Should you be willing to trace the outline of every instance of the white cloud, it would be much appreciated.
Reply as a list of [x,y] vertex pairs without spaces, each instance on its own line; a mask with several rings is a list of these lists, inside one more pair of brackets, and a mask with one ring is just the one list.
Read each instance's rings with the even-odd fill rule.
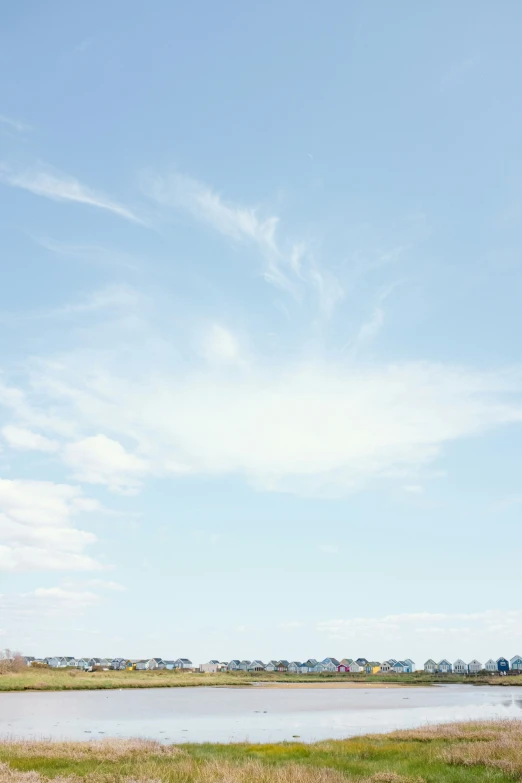
[[25,429],[32,428],[67,437],[73,437],[77,431],[75,423],[64,418],[63,413],[59,415],[53,410],[44,413],[31,403],[29,390],[24,391],[19,388],[3,384],[0,380],[0,405],[11,411],[17,422],[23,423]]
[[60,579],[60,588],[61,588],[67,591],[77,592],[79,590],[85,590],[91,588],[95,588],[98,590],[106,590],[116,592],[125,592],[127,588],[123,585],[115,581],[98,578],[81,579],[75,578]]
[[[489,655],[497,655],[502,646],[522,642],[522,611],[501,608],[472,613],[460,612],[417,612],[365,617],[361,616],[319,622],[316,630],[334,640],[355,640],[373,645],[374,649],[383,646],[390,647],[390,639],[399,648],[398,655],[404,655],[405,645],[421,651],[422,656],[439,658],[450,655],[453,659],[459,655],[483,655],[485,650],[490,649]],[[380,655],[393,653],[389,651]]]
[[2,435],[11,448],[22,450],[32,450],[50,453],[56,452],[60,445],[55,441],[25,428],[8,425],[2,428]]
[[274,236],[279,219],[273,215],[264,219],[260,218],[256,208],[245,207],[224,201],[220,196],[205,184],[193,178],[178,173],[166,178],[150,177],[147,184],[147,192],[160,203],[187,210],[196,218],[209,224],[219,232],[237,241],[248,239],[271,250],[275,250]]
[[83,244],[62,242],[48,237],[40,237],[35,239],[38,245],[59,256],[70,260],[73,259],[77,261],[89,264],[97,264],[103,266],[115,266],[126,269],[135,270],[142,268],[142,263],[132,255],[115,247],[91,244]]
[[46,602],[58,603],[62,605],[77,606],[88,606],[96,603],[101,599],[98,595],[89,591],[78,591],[66,590],[60,587],[53,587],[49,588],[37,588],[31,595],[37,599]]
[[0,124],[5,126],[9,129],[21,134],[27,132],[31,130],[30,126],[26,124],[15,118],[9,117],[5,115],[0,115]]
[[85,547],[95,542],[96,538],[93,534],[73,527],[73,516],[82,511],[99,510],[100,506],[94,500],[85,505],[86,498],[82,497],[80,488],[65,484],[39,481],[0,479],[0,568],[13,571],[28,570],[95,570],[101,568],[97,562],[83,553]]
[[204,336],[202,344],[202,351],[204,356],[211,362],[227,364],[237,364],[242,362],[242,352],[239,341],[232,332],[221,325],[216,323],[211,326]]
[[17,173],[15,173],[0,169],[0,179],[11,186],[23,189],[38,195],[58,201],[70,201],[93,206],[112,213],[131,221],[143,224],[143,220],[127,207],[111,199],[107,196],[84,185],[74,178],[57,171],[38,167]]
[[382,327],[384,322],[384,310],[380,307],[376,307],[369,320],[362,324],[359,330],[355,341],[357,346],[358,347],[372,339],[378,334]]
[[[311,495],[340,495],[376,481],[399,483],[400,487],[414,486],[427,465],[442,456],[445,447],[455,441],[477,436],[495,427],[522,422],[522,379],[518,370],[487,372],[440,364],[416,363],[361,367],[334,360],[265,365],[251,358],[246,366],[235,367],[233,372],[216,364],[199,369],[156,372],[151,378],[133,374],[117,375],[108,367],[90,366],[86,355],[38,366],[37,385],[40,416],[59,409],[66,420],[76,421],[82,431],[107,432],[71,444],[64,452],[66,461],[80,480],[105,484],[121,491],[134,491],[146,473],[161,475],[168,472],[216,475],[242,475],[260,489]],[[118,439],[136,444],[132,450],[147,459],[125,451]],[[137,346],[134,359],[139,367]]]
[[82,301],[70,303],[47,313],[53,315],[61,315],[85,313],[93,313],[101,310],[112,309],[126,308],[135,306],[138,301],[138,294],[131,287],[124,285],[111,285],[97,291]]
[[224,199],[207,185],[193,178],[178,174],[167,177],[149,177],[145,191],[160,204],[184,210],[235,243],[250,245],[257,248],[264,262],[263,277],[271,284],[291,294],[297,299],[302,298],[306,289],[311,288],[315,293],[323,313],[329,316],[344,294],[342,287],[337,279],[328,271],[320,268],[305,242],[292,242],[282,243],[278,235],[279,217],[274,215],[262,217],[258,208],[233,203]]
[[64,637],[70,639],[71,631],[79,630],[72,625],[71,621],[75,621],[88,609],[100,603],[101,595],[88,590],[70,590],[57,586],[52,587],[39,587],[29,592],[0,595],[0,609],[2,616],[10,627],[10,635],[20,639],[25,638],[29,631],[37,641],[31,640],[32,646],[41,648],[42,640],[48,632],[52,640],[56,628],[49,624],[49,620],[61,619],[66,621]]
[[128,453],[120,443],[102,434],[98,434],[70,444],[65,447],[63,455],[64,462],[73,469],[73,477],[86,483],[107,485],[112,491],[127,493],[132,493],[138,490],[141,485],[140,479],[148,470],[146,462],[132,454]]
[[55,551],[49,546],[39,548],[35,547],[9,546],[0,545],[0,570],[9,572],[58,570],[75,571],[83,571],[98,570],[102,567],[91,557],[70,552],[60,551]]

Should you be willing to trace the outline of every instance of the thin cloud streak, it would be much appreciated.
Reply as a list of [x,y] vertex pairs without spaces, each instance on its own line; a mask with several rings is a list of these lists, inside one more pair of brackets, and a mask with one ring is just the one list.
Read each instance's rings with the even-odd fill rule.
[[15,131],[20,134],[28,132],[31,130],[31,127],[15,118],[9,117],[5,115],[0,115],[0,125],[3,125],[10,129]]
[[107,196],[83,184],[76,179],[60,172],[50,170],[38,167],[18,173],[12,173],[6,170],[0,171],[0,179],[7,184],[56,201],[68,201],[93,206],[117,215],[132,222],[145,225],[145,221],[127,207],[113,200]]
[[191,177],[179,174],[174,174],[167,177],[149,176],[145,184],[145,192],[159,204],[187,212],[195,219],[209,226],[233,242],[239,244],[249,244],[257,248],[264,261],[262,275],[267,282],[284,291],[300,301],[306,288],[314,290],[323,314],[329,317],[344,294],[341,284],[329,271],[321,268],[304,242],[290,242],[282,243],[278,235],[280,220],[278,216],[260,217],[260,209],[227,201],[207,185]]

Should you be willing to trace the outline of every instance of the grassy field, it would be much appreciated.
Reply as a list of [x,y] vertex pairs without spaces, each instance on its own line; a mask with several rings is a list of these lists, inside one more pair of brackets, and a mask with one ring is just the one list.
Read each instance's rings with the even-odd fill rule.
[[80,743],[20,742],[0,742],[0,783],[45,783],[51,777],[62,783],[213,783],[345,783],[352,780],[361,783],[474,783],[501,783],[522,779],[522,721],[492,722],[456,724],[307,745],[299,742],[267,745],[215,745],[211,744],[167,746],[144,740],[105,740]]
[[162,670],[148,671],[105,671],[85,672],[75,669],[56,669],[28,667],[21,672],[12,672],[0,674],[0,691],[47,690],[69,690],[203,686],[239,686],[250,685],[254,682],[280,683],[343,682],[379,683],[409,685],[428,685],[436,683],[462,683],[506,685],[522,685],[522,677],[464,677],[456,675],[444,675],[437,677],[420,672],[409,675],[351,675],[347,674],[293,675],[258,672],[250,674],[246,672],[209,674]]

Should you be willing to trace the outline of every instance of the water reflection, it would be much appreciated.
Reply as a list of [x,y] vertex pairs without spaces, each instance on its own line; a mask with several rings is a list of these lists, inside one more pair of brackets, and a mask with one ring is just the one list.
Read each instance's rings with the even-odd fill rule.
[[522,690],[515,686],[481,688],[462,685],[399,689],[387,688],[366,690],[332,689],[309,690],[261,688],[189,688],[138,690],[0,694],[0,735],[28,738],[75,739],[87,740],[99,737],[148,737],[164,742],[242,741],[271,742],[290,740],[297,736],[303,741],[337,738],[458,720],[520,717],[522,706]]

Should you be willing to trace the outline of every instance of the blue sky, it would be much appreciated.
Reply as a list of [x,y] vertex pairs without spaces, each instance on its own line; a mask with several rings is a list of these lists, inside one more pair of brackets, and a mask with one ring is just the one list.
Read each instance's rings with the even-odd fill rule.
[[31,654],[188,656],[197,663],[211,658],[402,657],[512,656],[522,647],[520,590],[522,414],[521,328],[522,108],[519,96],[521,6],[514,2],[332,2],[196,3],[93,1],[88,6],[54,1],[10,4],[0,34],[0,232],[2,267],[0,300],[0,644]]

